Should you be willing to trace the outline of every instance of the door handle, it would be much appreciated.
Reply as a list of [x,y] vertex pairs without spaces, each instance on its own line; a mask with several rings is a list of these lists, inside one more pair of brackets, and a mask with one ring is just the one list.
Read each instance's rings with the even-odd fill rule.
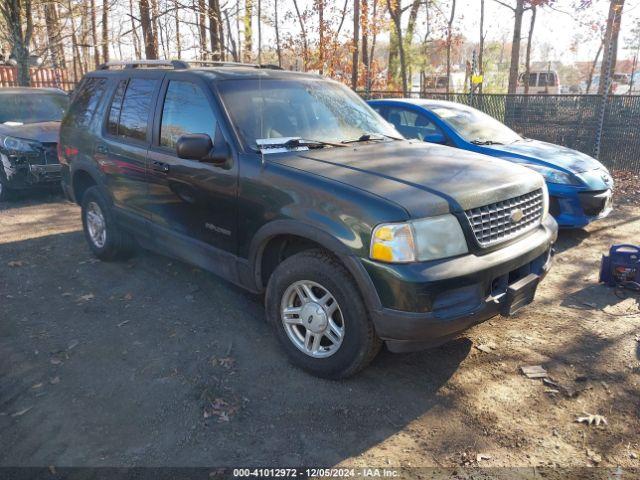
[[153,161],[152,164],[152,170],[163,173],[168,173],[170,169],[169,164],[163,162],[157,161]]

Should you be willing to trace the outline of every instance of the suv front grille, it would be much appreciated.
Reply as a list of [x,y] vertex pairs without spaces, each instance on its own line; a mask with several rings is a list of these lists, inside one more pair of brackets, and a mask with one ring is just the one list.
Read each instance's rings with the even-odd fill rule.
[[484,248],[512,239],[534,228],[540,223],[543,210],[543,191],[539,189],[530,193],[499,202],[465,211],[466,216],[470,224],[476,239],[480,246]]

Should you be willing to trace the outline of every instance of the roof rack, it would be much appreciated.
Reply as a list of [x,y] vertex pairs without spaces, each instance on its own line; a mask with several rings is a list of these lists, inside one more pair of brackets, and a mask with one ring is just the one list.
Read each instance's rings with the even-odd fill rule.
[[176,69],[189,69],[193,65],[197,65],[219,67],[229,67],[240,66],[267,69],[272,69],[283,70],[278,65],[264,64],[258,64],[235,62],[208,60],[132,60],[128,61],[117,61],[102,63],[97,70],[107,70],[114,67],[120,67],[124,69],[133,69],[143,67],[170,67]]

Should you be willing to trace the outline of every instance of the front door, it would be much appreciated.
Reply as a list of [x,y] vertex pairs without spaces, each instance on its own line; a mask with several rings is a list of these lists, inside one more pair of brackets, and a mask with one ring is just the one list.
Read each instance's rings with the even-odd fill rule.
[[206,84],[190,76],[169,73],[163,84],[158,103],[153,142],[148,155],[149,197],[152,223],[158,230],[175,236],[177,242],[188,245],[192,241],[202,244],[206,244],[231,253],[235,253],[236,239],[237,165],[232,157],[224,166],[178,158],[176,154],[176,142],[181,135],[193,133],[208,134],[213,141],[222,134],[218,114],[211,92]]

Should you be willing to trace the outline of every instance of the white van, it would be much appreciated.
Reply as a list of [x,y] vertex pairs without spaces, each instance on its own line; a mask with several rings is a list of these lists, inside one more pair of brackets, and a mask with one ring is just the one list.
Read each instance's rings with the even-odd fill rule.
[[[558,73],[554,70],[545,70],[543,71],[531,71],[529,74],[529,94],[557,94],[561,93],[561,88]],[[525,94],[525,77],[526,73],[521,73],[518,78],[516,93],[521,94]]]

